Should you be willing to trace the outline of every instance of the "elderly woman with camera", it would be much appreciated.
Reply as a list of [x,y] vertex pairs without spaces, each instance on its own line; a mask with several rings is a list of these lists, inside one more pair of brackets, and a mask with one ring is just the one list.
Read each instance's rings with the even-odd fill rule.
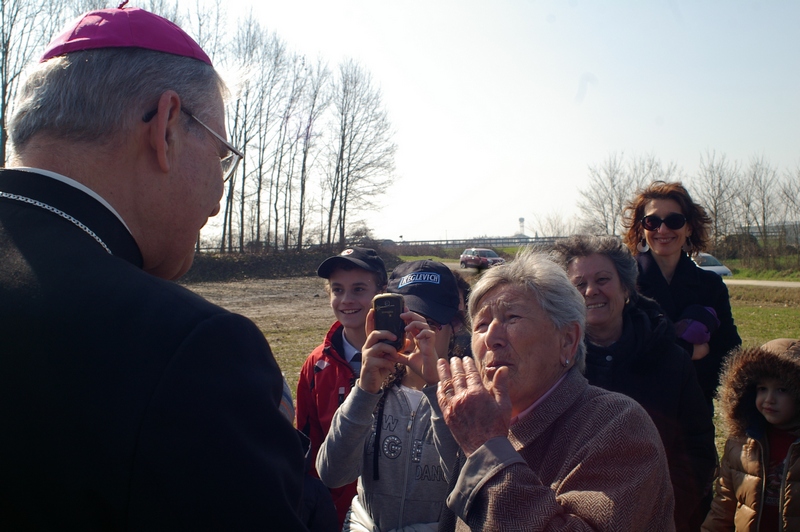
[[675,498],[675,521],[677,530],[698,530],[700,522],[692,522],[692,517],[710,488],[716,465],[713,424],[688,353],[676,344],[673,326],[656,302],[640,295],[636,292],[637,263],[621,241],[614,237],[576,236],[556,243],[553,255],[564,267],[571,282],[584,297],[586,308],[586,377],[590,384],[627,395],[643,406],[657,427],[666,451]]
[[488,270],[473,288],[468,306],[473,325],[473,359],[438,360],[439,381],[434,409],[434,435],[447,441],[450,432],[461,448],[454,470],[446,470],[452,487],[446,503],[453,516],[451,530],[673,530],[673,495],[664,451],[657,431],[647,413],[631,398],[591,386],[582,374],[584,359],[585,302],[562,269],[545,255],[525,251],[511,262]]

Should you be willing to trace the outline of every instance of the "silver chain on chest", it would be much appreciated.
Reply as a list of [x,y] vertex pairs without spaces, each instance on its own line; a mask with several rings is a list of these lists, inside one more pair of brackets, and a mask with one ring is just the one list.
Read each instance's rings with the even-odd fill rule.
[[8,193],[0,191],[0,198],[5,198],[29,204],[49,211],[69,221],[85,232],[100,244],[109,254],[113,255],[108,246],[104,243],[102,239],[84,224],[72,216],[58,209],[40,201],[23,196]]

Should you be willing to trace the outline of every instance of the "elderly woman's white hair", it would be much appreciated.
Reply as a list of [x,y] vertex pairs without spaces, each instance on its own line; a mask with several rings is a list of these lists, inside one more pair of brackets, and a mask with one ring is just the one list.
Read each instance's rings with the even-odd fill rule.
[[575,357],[575,364],[582,373],[585,367],[585,354],[586,350],[584,342],[585,322],[585,300],[569,280],[564,270],[544,253],[536,252],[529,248],[523,248],[513,261],[487,270],[472,289],[469,298],[468,310],[471,320],[479,309],[478,304],[485,295],[498,286],[505,285],[522,289],[535,299],[557,328],[562,329],[569,324],[578,323],[580,330],[580,341]]

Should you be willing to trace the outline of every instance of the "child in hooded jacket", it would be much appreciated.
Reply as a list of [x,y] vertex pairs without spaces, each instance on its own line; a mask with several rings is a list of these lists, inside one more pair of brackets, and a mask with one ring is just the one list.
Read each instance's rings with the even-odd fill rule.
[[702,526],[703,531],[785,531],[800,530],[800,341],[793,339],[777,339],[759,348],[742,349],[731,354],[724,365],[718,399],[728,435],[711,509]]

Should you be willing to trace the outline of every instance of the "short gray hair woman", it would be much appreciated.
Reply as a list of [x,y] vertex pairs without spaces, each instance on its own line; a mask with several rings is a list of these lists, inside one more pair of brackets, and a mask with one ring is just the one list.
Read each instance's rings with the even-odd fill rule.
[[479,301],[488,293],[500,285],[506,285],[520,288],[527,292],[547,314],[555,327],[560,329],[571,323],[579,324],[580,330],[580,342],[573,362],[582,372],[585,364],[585,346],[583,342],[583,335],[585,327],[585,305],[582,297],[564,278],[564,272],[545,255],[524,251],[513,261],[501,267],[495,267],[486,271],[470,292],[468,311],[471,317],[477,313]]
[[473,358],[438,360],[440,382],[436,392],[434,424],[435,442],[455,438],[464,457],[449,474],[453,488],[446,501],[454,522],[443,530],[482,530],[586,528],[610,530],[673,530],[673,499],[666,459],[656,428],[644,410],[632,399],[591,386],[581,373],[585,355],[583,344],[585,304],[581,295],[571,284],[564,271],[544,254],[524,250],[513,262],[487,270],[470,295],[469,309],[473,324]]
[[636,292],[637,264],[630,252],[618,238],[607,236],[600,237],[580,235],[559,242],[554,246],[553,257],[564,267],[571,282],[583,295],[587,312],[586,322],[587,363],[585,374],[590,384],[629,396],[642,405],[654,421],[666,451],[675,498],[675,523],[678,530],[697,530],[707,510],[704,506],[713,478],[716,462],[713,424],[688,353],[678,346],[672,325],[656,302]]

